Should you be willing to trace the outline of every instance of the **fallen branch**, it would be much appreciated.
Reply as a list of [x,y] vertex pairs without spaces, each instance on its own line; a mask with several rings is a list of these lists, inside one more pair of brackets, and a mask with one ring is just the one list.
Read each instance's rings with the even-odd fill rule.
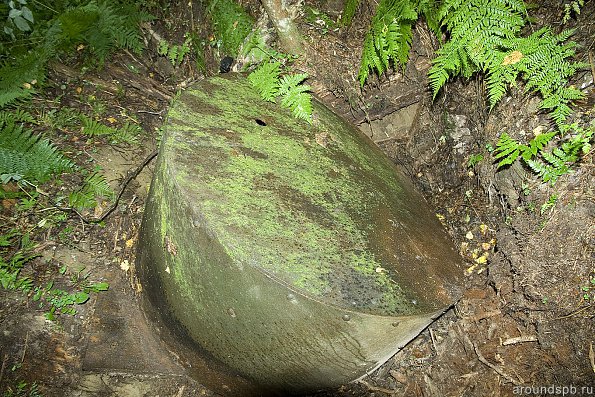
[[515,386],[523,384],[525,380],[519,378],[519,380],[515,379],[511,376],[506,373],[501,367],[491,363],[484,357],[479,349],[476,344],[475,344],[469,339],[467,335],[463,334],[463,336],[467,342],[473,347],[474,351],[478,358],[480,362],[487,366],[493,370],[508,381],[515,385]]
[[591,342],[590,344],[589,355],[591,366],[594,373],[595,373],[595,351],[593,348],[593,343]]
[[384,393],[388,395],[396,395],[397,391],[380,387],[374,386],[363,380],[359,380],[358,382],[366,387],[370,390]]
[[503,347],[504,346],[522,343],[529,342],[537,342],[538,340],[536,336],[530,335],[526,335],[528,336],[522,336],[510,338],[502,342]]
[[87,218],[74,208],[70,207],[61,207],[56,205],[55,208],[67,212],[74,212],[84,223],[89,224],[99,223],[103,221],[116,209],[123,194],[126,188],[131,181],[138,176],[138,174],[158,155],[158,150],[156,149],[147,156],[141,164],[131,171],[129,171],[125,179],[122,183],[114,201],[100,217]]

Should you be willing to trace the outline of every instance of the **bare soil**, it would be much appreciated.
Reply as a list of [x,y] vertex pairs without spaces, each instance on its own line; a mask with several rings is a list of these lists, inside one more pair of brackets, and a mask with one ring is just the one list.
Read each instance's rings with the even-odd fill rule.
[[[519,138],[551,124],[545,115],[538,111],[535,100],[515,90],[491,111],[487,107],[481,79],[454,82],[433,102],[425,79],[435,44],[421,23],[415,29],[412,58],[406,69],[374,81],[360,93],[355,79],[365,28],[358,15],[349,31],[326,32],[318,25],[304,22],[301,26],[317,61],[303,66],[311,73],[318,98],[362,128],[415,183],[435,210],[468,265],[466,293],[451,309],[378,370],[360,381],[317,396],[475,396],[556,395],[526,387],[575,386],[577,395],[594,395],[595,375],[595,294],[588,284],[595,275],[595,215],[593,158],[592,153],[570,174],[561,178],[554,186],[540,183],[528,170],[519,165],[498,171],[485,146],[494,143],[503,130]],[[0,390],[6,392],[20,380],[37,384],[43,396],[240,396],[231,379],[210,375],[199,382],[188,374],[183,365],[146,324],[137,302],[143,290],[136,282],[134,272],[136,238],[152,173],[152,165],[141,167],[157,146],[157,133],[175,92],[202,76],[189,65],[170,69],[157,54],[149,32],[144,30],[150,45],[142,59],[127,53],[115,54],[103,68],[83,72],[78,58],[52,65],[45,98],[38,99],[41,108],[60,95],[61,99],[57,105],[86,109],[89,94],[106,104],[106,115],[122,121],[129,115],[136,117],[147,133],[140,146],[111,145],[105,140],[84,138],[79,131],[54,131],[52,140],[79,163],[99,165],[117,193],[124,187],[116,209],[100,224],[89,224],[72,212],[61,228],[72,227],[69,239],[59,239],[60,228],[36,234],[39,255],[30,271],[42,282],[57,266],[86,267],[94,281],[106,280],[111,290],[95,295],[72,316],[61,316],[55,322],[46,321],[39,306],[21,293],[0,290]],[[594,2],[587,1],[579,17],[569,25],[579,28],[574,39],[583,45],[577,57],[586,62],[595,42]],[[173,42],[189,29],[189,11],[181,7],[167,11],[151,28]],[[595,96],[591,71],[579,72],[575,84],[586,87],[588,98],[579,105],[577,118],[593,119]],[[4,202],[0,214],[6,224],[35,225],[44,214],[30,214],[27,219],[16,219],[14,203]],[[535,26],[560,20],[560,5],[540,8]],[[217,73],[217,58],[213,51],[207,59],[208,73]],[[65,185],[49,187],[50,193],[56,195],[77,181],[65,178]],[[483,152],[485,159],[473,167],[468,167],[469,156]],[[319,7],[332,16],[341,6],[328,2]],[[554,207],[541,209],[552,195],[559,197]],[[102,216],[107,204],[84,216]],[[143,170],[126,184],[129,174]],[[194,17],[201,22],[205,19],[194,10]]]

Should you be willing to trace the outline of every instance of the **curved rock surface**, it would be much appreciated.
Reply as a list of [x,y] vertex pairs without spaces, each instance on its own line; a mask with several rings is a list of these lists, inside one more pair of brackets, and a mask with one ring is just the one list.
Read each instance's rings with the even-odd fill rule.
[[263,101],[242,76],[229,74],[205,80],[182,93],[170,110],[139,240],[138,271],[151,305],[186,345],[194,345],[265,390],[286,393],[297,393],[331,387],[357,379],[379,366],[418,333],[457,298],[463,280],[460,259],[433,212],[394,166],[366,137],[315,100],[313,125],[297,119],[279,105]]

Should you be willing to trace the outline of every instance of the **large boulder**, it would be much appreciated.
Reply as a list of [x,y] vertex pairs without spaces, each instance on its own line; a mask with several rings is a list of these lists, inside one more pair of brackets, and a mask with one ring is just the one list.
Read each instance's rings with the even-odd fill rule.
[[168,117],[141,230],[137,269],[152,311],[159,314],[175,336],[196,347],[196,355],[206,354],[265,390],[281,394],[298,393],[336,386],[359,378],[381,365],[454,302],[462,284],[461,262],[433,212],[407,179],[400,175],[390,161],[365,136],[315,100],[313,124],[296,119],[278,104],[262,101],[243,76],[230,74],[205,80],[186,90],[173,104]]

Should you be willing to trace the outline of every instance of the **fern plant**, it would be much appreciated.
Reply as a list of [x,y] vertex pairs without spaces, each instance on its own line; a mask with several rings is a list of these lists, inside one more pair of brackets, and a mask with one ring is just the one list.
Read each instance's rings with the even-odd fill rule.
[[126,48],[140,54],[145,46],[138,29],[138,23],[152,19],[150,14],[140,12],[131,5],[124,5],[114,6],[107,2],[99,2],[91,1],[84,5],[70,9],[60,15],[48,31],[45,44],[46,48],[54,48],[65,49],[82,43],[87,45],[102,63],[113,48]]
[[595,130],[595,125],[584,128],[575,123],[570,125],[564,125],[562,129],[563,133],[563,141],[549,151],[545,147],[558,135],[558,131],[538,135],[526,145],[516,141],[506,133],[502,133],[494,151],[494,158],[499,160],[498,167],[509,165],[521,158],[529,167],[535,173],[545,182],[555,183],[558,178],[570,172],[571,165],[577,162],[581,156],[587,155],[591,151]]
[[[104,1],[100,2],[90,1],[77,1],[74,7],[68,2],[53,4],[53,13],[48,13],[46,19],[37,17],[32,30],[25,38],[16,38],[21,41],[16,45],[0,46],[4,61],[0,63],[0,109],[27,99],[37,93],[38,87],[43,85],[46,75],[46,65],[49,60],[62,53],[72,53],[76,47],[82,44],[82,48],[87,48],[103,63],[110,51],[119,48],[125,48],[140,53],[144,46],[144,42],[140,34],[139,23],[153,18],[150,14],[140,11],[134,2],[119,2],[115,4]],[[46,10],[43,6],[40,10]]]
[[[364,41],[361,62],[358,77],[362,87],[369,77],[370,71],[375,71],[380,77],[391,65],[399,65],[404,68],[409,58],[412,36],[412,26],[422,15],[430,29],[440,40],[441,35],[439,23],[437,18],[438,10],[437,1],[433,0],[381,0],[372,21]],[[352,7],[356,7],[358,3],[351,0],[345,4],[344,15],[351,15]]]
[[247,77],[252,85],[260,94],[263,99],[271,102],[275,102],[277,97],[281,97],[281,105],[290,109],[295,117],[305,120],[310,123],[312,122],[312,107],[310,90],[311,86],[303,84],[304,80],[309,76],[305,73],[291,74],[282,74],[280,61],[270,61],[262,64]]
[[371,26],[364,40],[361,64],[358,76],[360,83],[363,86],[369,75],[371,69],[376,71],[379,76],[389,68],[391,63],[404,66],[408,60],[412,36],[411,32],[412,24],[419,18],[414,5],[410,0],[381,0],[375,15],[372,20]]
[[240,47],[252,29],[254,22],[252,18],[238,3],[233,0],[211,0],[208,4],[207,11],[209,15],[215,36],[219,42],[217,43],[226,54],[234,57],[238,54]]
[[495,54],[495,49],[500,47],[503,40],[516,37],[525,23],[526,10],[523,0],[446,0],[441,6],[438,12],[438,19],[450,34],[449,40],[436,52],[432,67],[429,72],[429,80],[435,97],[440,89],[450,77],[460,75],[464,77],[469,77],[477,71],[486,71],[493,62]]
[[557,35],[552,34],[550,28],[543,28],[527,37],[523,37],[501,40],[498,48],[494,49],[493,56],[489,65],[486,84],[488,89],[488,98],[493,107],[503,96],[508,86],[514,84],[519,77],[526,81],[525,90],[540,94],[543,100],[539,107],[550,111],[551,118],[560,126],[571,112],[570,104],[575,100],[583,98],[584,94],[580,90],[568,85],[568,79],[575,74],[577,70],[589,66],[584,63],[567,61],[575,54],[576,43],[567,41],[574,31],[569,29]]
[[343,8],[339,22],[340,25],[345,26],[350,26],[352,22],[354,16],[360,3],[360,0],[347,0]]
[[0,175],[5,175],[14,176],[14,179],[24,179],[30,182],[45,182],[52,176],[59,173],[71,171],[76,168],[74,164],[60,153],[47,139],[43,139],[22,127],[18,126],[13,123],[8,123],[1,128],[0,133]]
[[[33,282],[29,277],[21,276],[21,271],[25,264],[38,255],[29,254],[30,242],[28,235],[21,236],[16,230],[12,229],[7,232],[0,234],[0,285],[3,289],[16,290],[27,292],[31,290],[33,286]],[[21,249],[11,254],[7,252],[6,248],[15,244],[15,239],[21,237],[20,245],[23,247]]]
[[114,198],[114,193],[104,176],[97,171],[87,177],[82,187],[69,195],[69,206],[78,210],[90,209],[96,207],[98,203],[98,197],[102,197],[111,200]]
[[179,66],[183,61],[185,56],[190,52],[191,48],[191,41],[190,37],[187,37],[183,44],[179,45],[171,44],[164,40],[159,43],[158,50],[158,54],[167,58],[171,63],[175,67]]
[[82,132],[89,137],[108,136],[112,143],[123,143],[134,144],[138,143],[138,136],[142,129],[137,125],[126,122],[121,128],[116,128],[105,125],[85,115],[80,115],[80,118],[82,126]]
[[573,15],[580,15],[581,9],[584,5],[584,0],[572,0],[564,4],[564,11],[562,21],[563,24],[566,24],[570,19]]

